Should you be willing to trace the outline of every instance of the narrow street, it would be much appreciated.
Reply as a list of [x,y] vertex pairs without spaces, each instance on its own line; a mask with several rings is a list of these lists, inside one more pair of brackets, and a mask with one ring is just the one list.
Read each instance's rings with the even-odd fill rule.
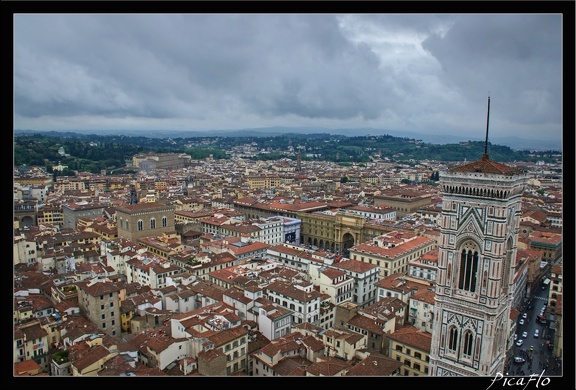
[[[552,347],[554,340],[553,333],[550,329],[548,324],[542,324],[536,320],[544,304],[547,304],[548,288],[544,290],[538,289],[530,301],[531,309],[526,309],[522,312],[528,314],[523,325],[517,324],[517,330],[518,340],[523,340],[522,346],[517,346],[516,344],[512,347],[513,351],[507,366],[507,375],[512,376],[528,376],[532,374],[546,376],[558,376],[562,375],[561,361],[552,355]],[[520,357],[526,360],[522,363],[517,363],[513,358]],[[538,337],[534,337],[535,330],[539,331]],[[526,337],[523,337],[523,331],[527,333]]]

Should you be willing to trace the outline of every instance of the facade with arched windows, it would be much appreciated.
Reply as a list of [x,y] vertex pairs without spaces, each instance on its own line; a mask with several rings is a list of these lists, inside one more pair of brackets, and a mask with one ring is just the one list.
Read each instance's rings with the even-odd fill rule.
[[158,236],[175,230],[175,206],[155,202],[153,203],[141,203],[118,206],[116,210],[117,220],[118,236],[124,238],[134,241],[142,237],[151,236]]
[[451,169],[440,175],[440,187],[442,198],[442,214],[440,220],[440,229],[436,299],[430,358],[430,376],[494,376],[499,372],[503,372],[510,341],[510,310],[513,297],[513,280],[523,191],[528,179],[527,175],[515,168],[491,161],[485,153],[480,160]]

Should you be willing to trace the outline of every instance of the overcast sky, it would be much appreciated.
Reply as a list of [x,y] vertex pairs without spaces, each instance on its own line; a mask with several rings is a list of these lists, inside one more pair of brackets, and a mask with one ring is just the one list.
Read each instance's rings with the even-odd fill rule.
[[368,127],[433,134],[463,135],[483,139],[486,127],[487,100],[490,95],[490,136],[512,135],[541,140],[561,140],[562,80],[562,16],[557,14],[38,14],[14,14],[14,128],[41,130],[156,129],[179,130],[214,130],[268,127],[272,126],[346,128]]

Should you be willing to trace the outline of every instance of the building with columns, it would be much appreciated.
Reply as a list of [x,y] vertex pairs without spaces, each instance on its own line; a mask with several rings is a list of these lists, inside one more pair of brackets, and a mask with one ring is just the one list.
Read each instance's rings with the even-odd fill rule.
[[522,170],[489,160],[486,150],[480,160],[452,168],[440,175],[440,190],[442,197],[442,215],[440,221],[440,231],[437,280],[433,330],[430,355],[430,376],[494,376],[504,370],[511,326],[510,312],[513,300],[516,257],[522,196],[529,177]]

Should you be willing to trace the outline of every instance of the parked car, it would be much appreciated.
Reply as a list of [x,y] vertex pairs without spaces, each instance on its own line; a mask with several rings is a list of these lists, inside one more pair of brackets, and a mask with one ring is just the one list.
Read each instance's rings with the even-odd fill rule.
[[518,339],[516,343],[517,344],[515,345],[519,347],[523,345],[524,340],[522,339]]
[[527,331],[524,331],[522,334],[522,338],[526,338],[528,335]]
[[525,311],[522,315],[522,318],[525,319],[527,318],[527,314]]
[[539,329],[535,329],[533,336],[536,338],[540,337],[539,336]]
[[514,358],[515,363],[523,363],[527,361],[523,358],[524,357],[517,356],[515,357]]
[[515,342],[518,338],[518,334],[514,334],[514,340]]
[[524,319],[520,319],[519,321],[519,325],[524,325],[525,322]]

